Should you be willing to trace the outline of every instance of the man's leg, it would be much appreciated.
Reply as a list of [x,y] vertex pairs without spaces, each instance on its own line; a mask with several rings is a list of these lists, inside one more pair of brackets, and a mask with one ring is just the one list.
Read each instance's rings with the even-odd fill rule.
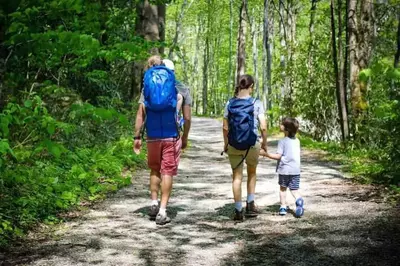
[[148,154],[148,165],[151,170],[150,173],[150,185],[149,185],[151,196],[151,203],[149,211],[150,220],[154,220],[159,211],[158,202],[158,196],[161,179],[160,168],[161,170],[161,142],[157,141],[147,142]]
[[150,175],[150,183],[151,201],[151,205],[149,213],[150,219],[155,219],[159,211],[158,201],[158,197],[161,180],[161,173],[155,170],[151,170]]
[[160,172],[155,170],[151,170],[150,175],[150,184],[151,198],[153,202],[158,200],[159,191],[161,182],[161,176]]
[[170,222],[170,218],[167,216],[166,211],[167,205],[171,194],[173,182],[173,176],[177,175],[177,171],[180,158],[182,142],[180,138],[179,140],[168,142],[164,142],[162,151],[163,153],[161,167],[161,200],[160,209],[158,214],[156,218],[156,223],[162,225]]

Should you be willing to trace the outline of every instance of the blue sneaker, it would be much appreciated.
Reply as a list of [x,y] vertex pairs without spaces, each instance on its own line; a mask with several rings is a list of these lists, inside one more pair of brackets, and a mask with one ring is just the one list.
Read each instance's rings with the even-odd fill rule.
[[280,207],[279,211],[279,215],[282,215],[283,216],[287,214],[287,208],[283,207]]
[[296,200],[296,209],[295,214],[297,218],[298,216],[298,218],[302,216],[303,216],[304,212],[304,207],[303,209],[304,201],[302,197],[301,197]]

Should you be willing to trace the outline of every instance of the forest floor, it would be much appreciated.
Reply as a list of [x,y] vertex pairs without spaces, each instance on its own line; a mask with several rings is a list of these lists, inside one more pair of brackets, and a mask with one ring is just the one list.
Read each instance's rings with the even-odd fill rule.
[[[174,188],[168,210],[172,222],[164,226],[158,226],[148,219],[147,212],[149,202],[148,181],[148,171],[139,171],[132,176],[133,184],[93,207],[86,213],[59,226],[49,235],[41,240],[30,241],[8,253],[0,254],[0,265],[186,265],[400,265],[400,209],[383,202],[379,190],[371,186],[354,184],[340,172],[340,166],[319,161],[323,153],[303,151],[301,185],[305,203],[305,215],[299,219],[291,213],[283,217],[278,215],[279,193],[274,161],[262,159],[259,167],[256,191],[256,202],[262,213],[256,219],[247,219],[242,223],[236,223],[231,220],[234,207],[231,188],[231,172],[227,157],[219,155],[222,148],[221,121],[204,118],[195,118],[190,136],[191,146],[182,157],[179,174],[174,183]],[[277,138],[269,138],[270,151],[276,150]],[[294,199],[288,197],[292,209],[294,209]],[[243,185],[243,200],[246,195],[245,179]]]

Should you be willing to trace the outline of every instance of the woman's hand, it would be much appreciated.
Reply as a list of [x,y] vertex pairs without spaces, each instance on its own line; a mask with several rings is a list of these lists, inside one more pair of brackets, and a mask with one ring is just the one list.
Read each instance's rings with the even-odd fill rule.
[[259,153],[260,156],[267,157],[268,153],[263,149],[261,149]]
[[267,154],[267,143],[263,143],[265,142],[261,143],[261,150],[264,150]]

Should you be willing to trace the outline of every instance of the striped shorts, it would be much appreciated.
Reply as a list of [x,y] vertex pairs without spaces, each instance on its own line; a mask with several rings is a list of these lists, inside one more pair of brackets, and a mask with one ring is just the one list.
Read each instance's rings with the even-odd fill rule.
[[291,190],[298,190],[300,185],[300,175],[279,175],[279,184],[280,186],[289,188]]

